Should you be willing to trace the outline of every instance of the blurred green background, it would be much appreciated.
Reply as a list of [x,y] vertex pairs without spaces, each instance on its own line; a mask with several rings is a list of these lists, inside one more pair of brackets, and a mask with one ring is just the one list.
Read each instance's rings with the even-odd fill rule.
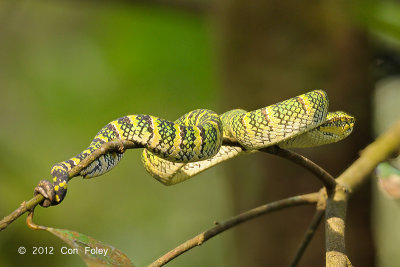
[[[373,139],[371,129],[371,102],[375,82],[385,77],[398,75],[400,71],[400,6],[394,1],[361,1],[350,4],[345,1],[328,1],[318,4],[308,0],[300,6],[296,1],[281,2],[276,0],[252,5],[245,1],[116,1],[111,3],[91,1],[26,1],[0,1],[0,216],[6,215],[32,196],[34,187],[41,178],[50,179],[50,167],[77,154],[87,146],[100,128],[113,119],[130,114],[150,114],[173,120],[195,108],[208,108],[220,113],[232,108],[255,109],[318,88],[324,88],[330,96],[332,109],[344,109],[357,117],[357,126],[353,137],[337,145],[305,151],[306,155],[337,175],[357,157],[358,151]],[[210,227],[212,223],[264,203],[292,195],[317,190],[320,184],[293,164],[264,155],[254,155],[216,167],[184,183],[171,187],[165,187],[149,176],[141,165],[139,150],[127,152],[119,165],[104,176],[89,180],[75,179],[71,181],[66,199],[57,207],[36,209],[35,222],[43,225],[74,230],[91,236],[124,251],[137,266],[144,266],[184,241]],[[312,216],[313,208],[300,208],[297,213],[286,211],[279,215],[271,215],[223,234],[171,262],[170,266],[285,266],[289,262]],[[32,231],[26,227],[23,217],[0,233],[0,266],[72,266],[84,265],[78,256],[60,255],[59,250],[64,244],[48,233]],[[381,263],[375,256],[385,257],[378,242],[374,244],[370,224],[370,189],[367,184],[355,198],[349,209],[348,244],[350,258],[356,266],[398,266],[400,261],[390,261],[393,265]],[[305,266],[319,266],[324,262],[323,232],[321,228],[300,265]],[[55,246],[55,255],[30,255],[32,246]],[[22,256],[16,252],[19,246],[28,247],[28,253]]]

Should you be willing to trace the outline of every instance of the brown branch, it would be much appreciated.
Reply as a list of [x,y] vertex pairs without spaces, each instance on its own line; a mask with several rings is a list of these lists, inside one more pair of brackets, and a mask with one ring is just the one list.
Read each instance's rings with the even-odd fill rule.
[[338,186],[333,195],[329,196],[327,201],[326,216],[325,230],[326,254],[326,267],[348,266],[349,259],[346,254],[345,245],[345,222],[348,199],[348,194],[345,189],[345,188]]
[[256,217],[275,211],[290,207],[314,203],[318,202],[320,195],[319,193],[312,193],[310,194],[300,195],[277,201],[249,210],[218,224],[212,228],[203,232],[189,240],[183,243],[174,249],[170,251],[149,265],[148,267],[162,266],[183,253],[197,246],[201,245],[208,240],[213,237],[237,225],[250,220]]
[[[70,179],[76,176],[78,176],[81,171],[89,165],[95,160],[102,155],[109,152],[119,151],[127,149],[138,148],[143,147],[130,141],[120,140],[113,140],[113,141],[102,144],[102,146],[82,161],[69,172]],[[42,195],[36,195],[31,199],[27,201],[22,202],[19,208],[14,211],[10,214],[4,217],[0,222],[0,231],[4,230],[6,227],[23,214],[28,211],[32,210],[45,199]]]
[[272,154],[289,160],[303,167],[312,173],[318,178],[319,178],[326,188],[329,195],[337,184],[333,176],[331,175],[321,167],[312,161],[305,157],[295,152],[289,150],[283,149],[277,146],[265,147],[267,148],[260,149],[260,151]]
[[[290,266],[295,267],[299,262],[306,249],[313,237],[319,225],[320,224],[325,213],[325,207],[321,208],[321,205],[317,205],[317,207],[316,211],[308,228],[298,249],[293,260],[290,265]],[[325,198],[324,197],[323,202],[325,202]]]

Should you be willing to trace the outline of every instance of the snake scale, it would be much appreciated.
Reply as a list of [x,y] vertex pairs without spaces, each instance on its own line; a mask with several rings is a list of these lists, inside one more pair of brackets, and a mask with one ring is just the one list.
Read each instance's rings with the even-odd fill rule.
[[[219,163],[243,154],[255,152],[262,148],[274,145],[284,148],[300,148],[317,146],[336,142],[345,138],[352,132],[355,121],[354,117],[342,111],[328,112],[328,98],[326,92],[318,89],[263,108],[248,112],[240,109],[231,110],[221,115],[207,109],[200,109],[189,112],[173,122],[149,115],[132,115],[122,117],[109,123],[100,130],[92,141],[89,147],[76,156],[53,166],[51,172],[54,184],[46,180],[41,180],[35,190],[35,194],[42,194],[45,198],[43,206],[58,205],[64,198],[67,191],[70,170],[95,151],[100,148],[102,144],[114,140],[128,140],[145,148],[142,155],[142,160],[146,169],[151,175],[164,184],[171,185],[181,182]],[[110,170],[121,160],[124,152],[121,151],[102,155],[81,171],[79,175],[89,178],[101,175]],[[224,140],[238,143],[241,145],[222,145]]]

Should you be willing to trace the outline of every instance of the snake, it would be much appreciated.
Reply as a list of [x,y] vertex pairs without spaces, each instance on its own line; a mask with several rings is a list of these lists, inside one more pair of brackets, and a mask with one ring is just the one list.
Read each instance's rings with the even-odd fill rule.
[[[66,194],[71,170],[105,143],[115,140],[127,140],[144,148],[142,155],[142,161],[147,171],[152,176],[165,185],[173,185],[186,180],[218,164],[238,156],[256,152],[263,148],[276,145],[282,148],[303,148],[319,146],[337,142],[349,136],[354,127],[355,118],[347,113],[342,111],[328,112],[329,100],[326,92],[322,90],[314,90],[278,103],[249,112],[242,109],[234,109],[219,115],[215,112],[207,109],[199,109],[188,112],[176,120],[172,121],[149,115],[130,115],[122,117],[110,122],[101,129],[90,143],[89,147],[76,156],[54,165],[51,170],[53,183],[47,180],[41,180],[35,190],[35,194],[41,194],[45,198],[41,205],[45,207],[61,203]],[[123,156],[124,150],[114,152],[108,152],[98,157],[78,174],[84,178],[90,178],[102,175],[116,166]]]

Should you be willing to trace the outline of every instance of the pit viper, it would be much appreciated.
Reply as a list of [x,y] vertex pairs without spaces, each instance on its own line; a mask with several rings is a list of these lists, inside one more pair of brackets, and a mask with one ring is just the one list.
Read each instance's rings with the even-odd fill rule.
[[[356,118],[342,111],[328,112],[328,96],[323,90],[315,90],[269,106],[248,112],[240,109],[235,109],[220,115],[210,110],[204,109],[199,109],[189,112],[173,122],[150,115],[131,115],[122,117],[109,123],[100,130],[92,141],[89,147],[76,156],[65,161],[54,165],[51,170],[54,184],[46,180],[41,180],[35,190],[35,194],[42,194],[45,198],[43,206],[58,205],[64,198],[67,191],[70,170],[95,151],[100,148],[102,144],[114,140],[128,140],[145,148],[142,154],[142,160],[146,169],[151,175],[164,184],[172,185],[183,181],[219,163],[243,154],[255,152],[259,149],[274,145],[284,148],[295,148],[312,147],[336,142],[345,138],[352,132]],[[85,178],[96,177],[109,171],[121,160],[124,151],[103,154],[78,174]],[[241,145],[222,145],[224,140]]]

